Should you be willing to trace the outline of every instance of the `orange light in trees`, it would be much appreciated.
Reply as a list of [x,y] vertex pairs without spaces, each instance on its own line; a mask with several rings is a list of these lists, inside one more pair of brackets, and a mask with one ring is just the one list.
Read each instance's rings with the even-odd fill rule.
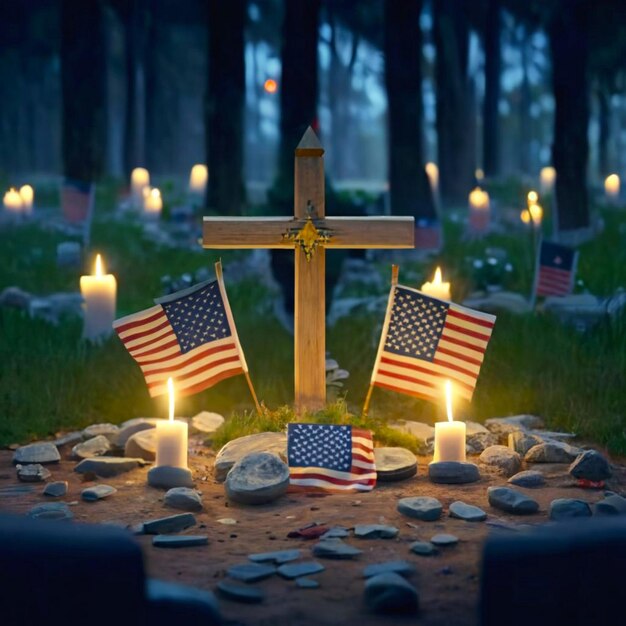
[[267,79],[264,83],[264,90],[268,93],[276,93],[278,86],[277,82],[273,79],[269,78],[271,79]]

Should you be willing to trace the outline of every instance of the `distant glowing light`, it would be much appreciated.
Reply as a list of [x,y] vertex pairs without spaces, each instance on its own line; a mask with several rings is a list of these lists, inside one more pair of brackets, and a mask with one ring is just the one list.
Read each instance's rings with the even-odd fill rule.
[[277,81],[271,78],[264,81],[264,89],[267,93],[271,93],[272,94],[277,92],[278,86]]

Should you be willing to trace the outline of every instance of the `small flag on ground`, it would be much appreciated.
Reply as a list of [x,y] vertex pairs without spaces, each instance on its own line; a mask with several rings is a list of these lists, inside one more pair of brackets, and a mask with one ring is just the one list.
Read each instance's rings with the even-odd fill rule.
[[290,470],[290,483],[292,487],[307,489],[317,488],[332,491],[368,491],[373,489],[376,483],[376,471],[372,435],[370,431],[346,425],[308,424],[288,424],[288,462]]
[[444,382],[449,379],[453,382],[458,394],[467,399],[471,400],[496,317],[491,315],[427,296],[417,290],[395,284],[391,290],[386,316],[376,361],[370,384],[402,393],[440,402],[443,395]]
[[536,296],[564,296],[572,293],[577,263],[578,252],[566,246],[552,242],[542,241],[540,247],[536,283]]
[[212,386],[222,380],[248,371],[228,302],[223,282],[219,279],[205,282],[157,300],[156,306],[115,321],[113,326],[126,348],[142,369],[151,397],[167,393],[167,378],[175,378],[177,392],[184,395],[196,393]]

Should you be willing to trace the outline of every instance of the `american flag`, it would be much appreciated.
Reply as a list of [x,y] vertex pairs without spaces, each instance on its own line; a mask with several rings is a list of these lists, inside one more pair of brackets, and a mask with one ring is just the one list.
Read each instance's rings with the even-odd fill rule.
[[93,208],[93,203],[94,189],[92,184],[76,181],[66,180],[61,189],[61,204],[64,217],[68,222],[79,223],[89,219]]
[[372,385],[431,400],[442,401],[445,380],[451,380],[458,394],[471,401],[472,396],[495,321],[495,316],[427,296],[417,290],[397,285],[392,288],[384,327],[371,381]]
[[331,491],[371,491],[376,483],[376,471],[372,435],[370,431],[346,425],[309,424],[293,423],[288,425],[288,462],[290,470],[290,485],[298,489],[321,489]]
[[536,296],[565,296],[572,292],[576,268],[578,252],[566,246],[546,241],[542,241],[540,246],[538,267],[536,281]]
[[151,397],[167,393],[167,380],[170,376],[175,380],[177,392],[184,396],[199,392],[226,378],[247,372],[247,366],[239,342],[223,283],[220,279],[199,284],[155,301],[156,306],[114,321],[113,326],[126,348],[142,369]]

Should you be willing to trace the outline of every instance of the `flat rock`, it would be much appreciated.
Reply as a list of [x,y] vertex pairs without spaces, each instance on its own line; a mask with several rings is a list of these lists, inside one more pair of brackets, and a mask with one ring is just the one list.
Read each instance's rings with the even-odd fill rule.
[[232,566],[227,570],[227,574],[233,579],[248,583],[254,583],[274,575],[277,571],[275,566],[259,563],[245,563]]
[[413,436],[427,443],[430,441],[434,440],[434,427],[428,424],[416,421],[410,421],[399,421],[390,424],[390,427]]
[[440,518],[442,513],[443,508],[441,502],[435,498],[426,496],[418,496],[416,497],[409,497],[400,499],[397,504],[397,510],[404,515],[416,519],[424,521],[434,521]]
[[93,473],[100,477],[106,478],[115,476],[133,470],[146,464],[143,459],[136,458],[114,457],[94,457],[83,460],[75,466],[74,471],[80,473]]
[[428,467],[428,474],[431,482],[439,484],[463,484],[477,482],[480,478],[480,473],[477,465],[470,462],[431,462]]
[[143,533],[148,534],[159,534],[176,533],[193,526],[196,524],[196,517],[191,513],[184,513],[151,520],[143,523]]
[[106,437],[111,443],[115,444],[119,433],[119,426],[109,423],[101,423],[95,424],[89,426],[82,431],[82,435],[83,439],[87,440],[100,435]]
[[296,579],[296,584],[299,588],[310,589],[315,589],[319,588],[320,584],[318,581],[307,577],[301,577]]
[[156,457],[156,428],[144,429],[133,434],[127,439],[124,448],[124,457],[141,458],[147,461],[154,461]]
[[531,310],[531,306],[526,296],[518,293],[506,291],[497,291],[486,295],[482,294],[473,294],[467,299],[463,301],[463,305],[475,309],[496,314],[503,311],[515,314],[523,314],[527,313]]
[[273,453],[277,455],[283,460],[287,460],[287,437],[285,433],[265,432],[250,435],[233,440],[229,442],[222,447],[216,456],[214,468],[216,481],[224,481],[228,473],[235,463],[249,454],[256,452],[262,452]]
[[56,445],[50,442],[39,442],[18,447],[13,456],[13,464],[20,464],[24,465],[29,464],[41,464],[56,463],[60,461],[60,455]]
[[539,510],[539,506],[538,502],[526,496],[522,493],[511,488],[505,487],[489,487],[487,491],[489,504],[495,508],[514,514],[530,514],[535,513]]
[[430,556],[436,554],[437,549],[432,543],[424,541],[415,541],[410,546],[410,551],[415,554],[422,556]]
[[563,498],[553,500],[550,505],[549,512],[550,519],[554,521],[559,521],[574,518],[587,517],[591,517],[592,513],[591,508],[587,502],[576,499]]
[[581,452],[581,450],[563,442],[551,441],[534,446],[525,454],[525,461],[528,463],[572,463]]
[[226,477],[225,486],[226,493],[229,499],[244,504],[262,504],[273,501],[286,493],[289,483],[289,468],[276,454],[262,452],[257,452],[248,455],[239,460],[231,469]]
[[10,307],[27,310],[29,306],[32,296],[29,292],[27,292],[16,286],[8,286],[0,294],[0,306]]
[[616,494],[608,495],[604,500],[599,501],[595,504],[594,511],[596,515],[626,515],[626,498],[620,496]]
[[154,547],[169,548],[179,548],[188,547],[203,546],[208,544],[208,535],[182,535],[178,536],[174,535],[158,535],[153,538],[152,543]]
[[377,575],[370,578],[365,582],[364,597],[367,608],[376,613],[391,614],[413,614],[417,612],[419,607],[419,600],[417,591],[413,586],[397,573],[390,572]]
[[607,459],[598,452],[594,450],[586,450],[577,457],[570,466],[569,473],[574,477],[578,479],[584,479],[596,482],[610,478],[612,475],[611,467]]
[[202,500],[200,492],[190,488],[184,487],[175,487],[167,491],[164,498],[164,504],[169,507],[187,511],[200,511],[202,508]]
[[43,491],[43,495],[54,497],[61,497],[67,494],[68,488],[68,481],[55,481],[47,484]]
[[217,587],[218,591],[224,598],[238,602],[249,604],[257,604],[263,602],[266,596],[264,591],[259,588],[246,585],[235,584],[223,580],[218,582]]
[[459,501],[452,502],[449,507],[449,511],[450,517],[458,518],[463,520],[472,522],[477,521],[484,521],[487,517],[487,513],[478,507]]
[[148,473],[148,483],[151,487],[169,489],[180,487],[185,487],[189,488],[193,487],[193,479],[191,471],[186,468],[163,466],[151,467]]
[[349,529],[345,527],[338,526],[330,528],[327,532],[320,536],[320,539],[347,538],[350,534]]
[[105,455],[111,448],[111,444],[108,438],[103,435],[98,435],[77,444],[72,448],[72,457],[76,459],[85,459]]
[[277,572],[281,577],[288,579],[293,579],[318,573],[324,571],[325,567],[316,561],[303,561],[305,562],[283,564],[278,567]]
[[354,529],[354,537],[362,539],[387,539],[394,538],[399,534],[399,529],[393,526],[378,524],[357,524]]
[[466,440],[466,454],[479,454],[489,447],[498,444],[498,437],[488,431],[486,432],[477,432],[471,435],[467,435]]
[[33,464],[23,465],[19,464],[16,466],[17,478],[22,482],[42,482],[50,478],[51,472],[42,465],[40,464]]
[[301,551],[297,549],[291,550],[284,550],[269,552],[252,554],[248,556],[251,561],[261,563],[268,562],[272,562],[277,564],[281,564],[293,561],[299,559],[301,556]]
[[111,486],[104,484],[100,484],[84,489],[81,493],[81,498],[85,501],[92,502],[106,498],[111,495],[117,492],[117,489]]
[[521,431],[510,432],[508,436],[508,447],[516,452],[523,458],[529,450],[536,445],[543,443],[545,442],[541,437]]
[[225,420],[223,416],[217,413],[205,411],[203,411],[195,415],[191,420],[191,425],[192,429],[204,435],[212,435],[224,424]]
[[37,505],[30,509],[28,513],[29,517],[37,519],[54,520],[71,520],[73,515],[67,504],[60,502],[52,502],[54,503],[49,503]]
[[116,445],[121,448],[125,448],[126,443],[131,436],[138,432],[155,428],[156,424],[159,420],[156,418],[151,418],[139,417],[127,421],[122,424],[119,429],[116,440]]
[[445,533],[439,533],[430,538],[430,542],[435,546],[449,546],[457,544],[459,540],[457,536],[451,534]]
[[489,431],[506,441],[510,432],[538,429],[544,428],[545,424],[544,420],[537,416],[526,414],[513,416],[486,419],[485,425]]
[[478,434],[486,434],[491,432],[482,424],[477,422],[470,421],[466,421],[466,436],[472,436]]
[[417,461],[415,455],[409,450],[399,447],[375,447],[374,451],[377,475],[377,479],[382,482],[390,482],[402,480],[416,475],[417,471]]
[[521,458],[518,453],[506,446],[500,445],[495,445],[487,448],[482,452],[479,458],[481,463],[500,474],[508,477],[518,472],[521,468]]
[[71,444],[75,444],[82,440],[82,431],[72,431],[74,432],[67,433],[59,437],[53,442],[55,446],[59,447]]
[[361,555],[362,551],[344,542],[340,539],[336,538],[337,539],[329,539],[321,540],[314,545],[311,551],[314,556],[322,558],[339,559],[349,559]]
[[534,470],[526,470],[517,473],[508,479],[508,482],[513,485],[528,488],[540,487],[546,484],[545,478],[542,472]]
[[393,561],[389,561],[382,563],[368,565],[363,571],[363,578],[369,578],[380,574],[392,572],[404,576],[409,576],[416,572],[416,568],[414,564],[404,560],[397,560]]

